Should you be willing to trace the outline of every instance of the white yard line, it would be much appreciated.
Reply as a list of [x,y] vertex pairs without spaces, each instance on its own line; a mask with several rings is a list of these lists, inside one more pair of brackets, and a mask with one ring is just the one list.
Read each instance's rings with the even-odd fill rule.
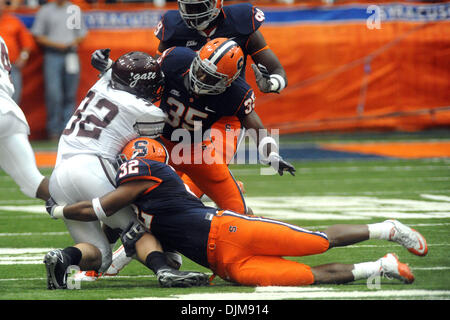
[[70,234],[66,231],[67,232],[34,232],[14,233],[0,233],[0,237],[9,237],[22,236],[20,237],[27,236],[57,236],[66,235]]
[[[346,166],[342,167],[325,167],[305,168],[301,168],[301,164],[297,170],[299,174],[306,173],[338,173],[345,172],[349,173],[354,172],[378,172],[413,171],[423,171],[446,170],[450,170],[450,166],[444,165],[433,165],[411,166],[354,166],[350,167]],[[234,175],[256,175],[260,173],[260,168],[236,168],[230,167]]]
[[448,196],[439,195],[425,194],[421,194],[421,197],[428,199],[439,201],[441,201],[450,202],[450,197]]
[[267,288],[261,287],[250,293],[240,293],[236,292],[224,293],[197,293],[173,295],[164,298],[158,297],[146,297],[134,298],[134,300],[168,300],[227,300],[269,300],[292,299],[348,299],[377,298],[392,298],[425,299],[432,299],[438,297],[448,299],[450,296],[450,291],[446,290],[385,290],[363,291],[347,291],[335,290],[331,288],[327,288],[297,287],[293,288],[285,287],[271,287]]

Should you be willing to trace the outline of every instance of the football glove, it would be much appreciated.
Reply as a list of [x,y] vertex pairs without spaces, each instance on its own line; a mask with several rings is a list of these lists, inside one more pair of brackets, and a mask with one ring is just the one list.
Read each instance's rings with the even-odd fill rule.
[[95,50],[93,54],[91,56],[91,64],[93,67],[101,72],[103,72],[110,68],[112,64],[113,63],[111,59],[109,59],[110,49],[108,48],[106,49],[101,49]]
[[120,237],[127,257],[129,257],[133,256],[136,252],[135,245],[138,240],[144,235],[145,231],[143,226],[139,223],[130,222],[126,229],[121,233]]
[[277,171],[280,176],[283,176],[284,172],[287,171],[293,176],[295,176],[295,173],[293,173],[297,170],[288,162],[284,160],[283,159],[280,155],[273,153],[272,152],[269,156],[268,161],[269,161],[269,165]]
[[46,210],[49,214],[52,219],[57,219],[57,217],[55,217],[55,209],[56,211],[58,207],[63,208],[62,206],[58,206],[58,205],[55,200],[51,197],[46,201]]
[[255,79],[258,87],[261,92],[268,93],[272,92],[271,89],[272,84],[270,79],[270,75],[267,69],[264,65],[260,64],[257,65],[253,64],[251,66],[253,70],[255,75]]

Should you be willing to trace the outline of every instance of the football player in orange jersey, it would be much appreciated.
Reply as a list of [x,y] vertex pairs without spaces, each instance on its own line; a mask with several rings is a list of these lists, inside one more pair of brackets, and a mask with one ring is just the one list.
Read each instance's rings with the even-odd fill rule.
[[[244,53],[235,40],[224,38],[217,38],[210,41],[197,53],[185,47],[174,47],[167,49],[159,59],[165,78],[164,90],[160,106],[168,115],[162,138],[171,153],[174,148],[179,149],[182,144],[201,145],[207,152],[201,152],[199,160],[194,154],[195,148],[191,148],[191,163],[184,161],[172,163],[176,170],[185,174],[222,209],[228,209],[243,214],[247,213],[245,203],[238,186],[227,166],[226,156],[229,152],[224,152],[211,141],[215,137],[220,137],[224,140],[231,140],[234,144],[236,135],[223,135],[221,130],[214,130],[213,125],[220,119],[231,116],[237,117],[244,128],[250,129],[257,144],[261,160],[275,168],[281,176],[286,171],[294,175],[295,168],[279,155],[277,142],[271,137],[254,109],[255,104],[253,91],[246,81],[240,76],[244,66]],[[180,129],[188,133],[191,140],[187,141],[180,138]],[[209,153],[213,159],[203,160],[204,153]],[[195,122],[200,123],[199,130],[195,128]],[[186,151],[182,157],[186,156]]]
[[[186,46],[198,52],[210,39],[225,38],[231,38],[239,44],[243,51],[244,56],[243,67],[239,75],[245,80],[245,70],[248,54],[255,63],[252,67],[255,74],[258,87],[262,92],[267,93],[273,92],[279,93],[287,86],[287,77],[284,69],[277,57],[267,44],[259,28],[263,23],[265,19],[263,11],[249,3],[242,3],[223,6],[223,0],[178,0],[179,10],[169,10],[163,16],[155,31],[155,35],[160,41],[157,52],[159,57],[166,49],[175,46]],[[214,138],[213,142],[217,152],[222,155],[227,164],[232,160],[246,131],[237,116],[224,116],[216,121],[211,127],[222,133]],[[206,192],[200,188],[186,175],[182,175],[183,180],[198,197]],[[227,132],[236,132],[236,139],[225,139]],[[242,181],[237,181],[242,191],[245,191]]]
[[[174,47],[166,50],[158,60],[165,75],[165,84],[160,106],[169,116],[163,130],[162,139],[170,153],[179,152],[176,157],[171,158],[171,164],[179,173],[188,175],[191,180],[213,200],[220,209],[233,211],[242,214],[249,213],[240,189],[232,175],[222,154],[209,139],[208,132],[212,137],[214,132],[213,124],[223,117],[236,116],[247,130],[254,134],[253,138],[257,143],[261,160],[270,165],[281,175],[286,171],[294,175],[295,168],[278,154],[278,144],[268,133],[254,109],[254,94],[248,83],[239,76],[242,70],[244,58],[242,50],[235,41],[225,38],[218,38],[210,41],[197,53],[185,47]],[[116,251],[113,258],[117,271],[107,271],[107,274],[114,274],[126,264],[127,259],[120,259],[120,251]],[[184,132],[188,134],[188,139],[182,138]],[[191,184],[187,183],[190,188],[198,196]],[[200,123],[199,129],[195,127],[195,122]],[[221,135],[221,131],[216,131],[216,137]],[[190,161],[183,161],[186,156]],[[231,139],[237,137],[231,134]],[[201,151],[197,152],[199,146]]]
[[[205,206],[199,199],[191,194],[175,171],[164,162],[168,155],[162,144],[154,140],[142,137],[131,141],[124,149],[122,159],[129,159],[121,165],[116,177],[117,189],[100,198],[64,206],[51,205],[47,210],[53,218],[63,218],[84,221],[94,221],[104,216],[110,216],[123,207],[131,204],[135,205],[138,217],[145,229],[157,237],[161,243],[177,250],[193,261],[212,270],[217,275],[226,280],[243,285],[256,286],[295,286],[332,283],[337,284],[378,276],[393,277],[405,283],[413,283],[414,277],[408,265],[400,262],[395,254],[389,253],[375,261],[352,264],[331,263],[312,267],[295,261],[284,259],[283,256],[302,256],[320,254],[335,247],[346,246],[370,239],[378,239],[396,242],[415,255],[422,256],[427,255],[427,246],[425,238],[418,232],[395,220],[387,220],[379,223],[354,225],[344,224],[331,226],[322,232],[313,232],[285,222],[256,216],[247,216],[228,211]],[[138,239],[135,243],[136,249],[145,247],[145,240]],[[141,148],[136,152],[134,145],[147,145],[144,153]]]
[[[259,29],[265,20],[264,12],[250,3],[242,3],[223,6],[223,0],[178,0],[179,10],[168,10],[163,16],[156,28],[154,34],[160,40],[156,54],[157,58],[167,49],[174,46],[186,47],[198,52],[209,40],[220,38],[231,38],[240,46],[243,52],[243,64],[239,76],[245,80],[245,69],[248,55],[256,63],[252,65],[259,91],[266,93],[280,93],[287,85],[287,74],[276,55],[265,41],[264,37]],[[211,137],[217,154],[222,156],[227,164],[232,160],[243,137],[245,132],[240,120],[234,115],[220,117],[212,126],[213,130],[218,130],[221,134]],[[93,65],[100,71],[107,68],[108,56],[98,49],[93,55]],[[194,183],[187,174],[182,174],[182,179],[198,197],[208,192]],[[227,133],[235,132],[233,139],[225,139]],[[236,181],[242,192],[246,192],[241,181]],[[230,206],[223,209],[235,209]]]

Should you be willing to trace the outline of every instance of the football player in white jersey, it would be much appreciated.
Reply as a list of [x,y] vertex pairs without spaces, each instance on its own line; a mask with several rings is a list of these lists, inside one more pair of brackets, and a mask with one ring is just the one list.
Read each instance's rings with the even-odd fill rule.
[[49,180],[41,174],[36,165],[36,161],[34,153],[28,139],[30,133],[30,129],[24,113],[12,98],[14,91],[14,87],[10,79],[10,74],[11,66],[8,54],[8,49],[3,39],[0,36],[0,138],[0,166],[19,186],[21,191],[26,195],[33,198],[38,198],[45,201],[50,197],[48,188]]
[[[157,61],[144,52],[130,52],[118,58],[110,69],[89,91],[69,121],[59,141],[56,166],[50,178],[50,193],[54,201],[59,204],[69,204],[84,200],[92,200],[115,190],[116,157],[128,141],[142,135],[153,137],[159,136],[164,125],[166,114],[151,103],[159,99],[162,90],[163,76]],[[76,245],[62,249],[58,249],[48,252],[43,260],[47,267],[48,289],[66,288],[66,270],[68,265],[78,265],[81,270],[94,270],[102,273],[110,266],[112,259],[112,247],[117,238],[109,239],[102,229],[100,222],[82,222],[65,219],[65,223]],[[127,207],[111,218],[104,216],[100,220],[111,229],[126,230],[130,222],[137,223],[137,216],[131,207]],[[159,242],[154,249],[161,252]],[[146,264],[151,269],[155,271],[152,267]]]

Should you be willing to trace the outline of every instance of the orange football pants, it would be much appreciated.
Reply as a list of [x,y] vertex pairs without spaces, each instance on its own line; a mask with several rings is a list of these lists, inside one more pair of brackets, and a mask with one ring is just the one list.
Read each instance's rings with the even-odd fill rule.
[[[212,136],[212,142],[214,146],[217,158],[221,157],[223,162],[228,165],[233,158],[237,150],[239,135],[241,131],[241,124],[238,118],[234,116],[230,117],[223,117],[212,125],[211,129],[218,130],[219,134]],[[189,175],[182,172],[180,176],[184,182],[196,196],[200,198],[204,194],[208,194],[207,189],[199,188],[192,180]],[[232,139],[227,139],[227,132],[233,132]],[[234,210],[227,206],[221,209],[225,209]]]
[[[169,159],[169,163],[177,172],[183,180],[186,185],[199,197],[204,193],[221,209],[226,210],[231,210],[241,214],[246,214],[246,207],[244,198],[238,185],[230,171],[226,162],[224,161],[222,153],[216,150],[213,143],[209,141],[204,141],[201,154],[195,154],[195,147],[191,145],[190,163],[174,161],[173,155],[176,152],[172,152],[176,144],[164,138],[161,138],[170,155]],[[184,157],[182,150],[178,156]]]
[[329,242],[326,235],[320,232],[313,232],[294,225],[271,219],[254,216],[245,216],[228,211],[219,211],[218,215],[214,216],[212,220],[207,249],[208,261],[213,272],[223,279],[244,285],[255,286],[294,286],[309,285],[315,282],[310,266],[282,258],[284,256],[303,256],[323,253],[329,249]]

